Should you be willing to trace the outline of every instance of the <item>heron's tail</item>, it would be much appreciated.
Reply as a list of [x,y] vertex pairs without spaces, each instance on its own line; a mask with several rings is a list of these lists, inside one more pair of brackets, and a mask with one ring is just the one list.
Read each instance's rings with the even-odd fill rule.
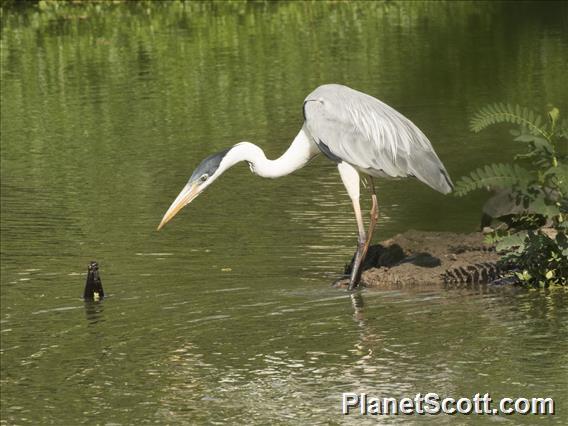
[[440,180],[439,184],[436,186],[431,186],[438,191],[444,194],[447,194],[451,192],[454,188],[454,186],[449,175],[443,166],[440,170],[441,175],[443,176],[443,180]]
[[424,151],[421,155],[417,157],[421,160],[413,162],[410,169],[410,173],[421,181],[437,191],[446,194],[450,193],[454,187],[450,177],[443,164],[437,156],[434,151]]

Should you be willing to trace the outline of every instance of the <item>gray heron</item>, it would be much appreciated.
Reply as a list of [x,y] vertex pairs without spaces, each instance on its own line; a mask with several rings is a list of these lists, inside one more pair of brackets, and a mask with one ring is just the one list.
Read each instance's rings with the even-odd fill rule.
[[[319,87],[307,96],[303,104],[304,121],[302,127],[288,149],[276,160],[268,160],[261,148],[249,142],[242,142],[208,157],[199,164],[182,190],[166,212],[158,227],[158,231],[185,206],[193,200],[228,169],[239,162],[247,162],[253,174],[268,178],[275,178],[287,175],[303,167],[313,158],[320,153],[336,164],[341,178],[353,205],[358,229],[358,242],[349,282],[349,290],[353,290],[358,284],[361,276],[361,266],[367,252],[378,218],[378,204],[373,178],[378,177],[396,178],[415,177],[432,188],[444,194],[451,192],[453,186],[447,171],[435,152],[430,142],[420,129],[404,116],[386,104],[369,95],[339,84],[327,84]],[[369,228],[365,230],[360,204],[360,186],[361,176],[367,181],[371,194],[372,203]]]

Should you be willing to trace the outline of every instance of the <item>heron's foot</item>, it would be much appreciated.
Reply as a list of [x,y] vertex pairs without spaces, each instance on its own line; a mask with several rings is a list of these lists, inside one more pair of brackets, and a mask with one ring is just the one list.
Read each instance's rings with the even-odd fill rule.
[[349,282],[348,291],[356,291],[363,287],[364,286],[364,282],[363,284],[360,279],[356,281],[351,281]]
[[368,283],[361,279],[358,283],[351,287],[352,286],[348,286],[347,290],[351,292],[356,292],[363,289],[364,288],[368,287]]
[[368,286],[366,282],[362,279],[361,279],[351,287],[350,275],[345,275],[332,282],[331,286],[335,288],[348,290],[351,291],[356,291]]
[[350,274],[344,274],[332,282],[331,286],[334,288],[345,288],[345,289],[349,286]]

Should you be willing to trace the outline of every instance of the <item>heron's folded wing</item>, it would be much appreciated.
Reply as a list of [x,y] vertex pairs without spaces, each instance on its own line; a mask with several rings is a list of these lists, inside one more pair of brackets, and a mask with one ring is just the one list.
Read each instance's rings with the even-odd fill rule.
[[389,106],[375,98],[344,86],[334,85],[326,85],[319,88],[308,97],[304,106],[307,127],[316,143],[323,143],[333,155],[361,169],[394,177],[414,176],[435,189],[445,193],[451,191],[451,182],[445,169],[426,136],[411,121]]

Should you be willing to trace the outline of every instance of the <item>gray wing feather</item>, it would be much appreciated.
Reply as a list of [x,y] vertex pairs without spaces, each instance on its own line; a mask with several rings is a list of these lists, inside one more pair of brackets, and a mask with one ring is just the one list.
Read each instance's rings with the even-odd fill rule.
[[449,193],[452,188],[452,183],[446,170],[426,136],[411,121],[389,106],[373,97],[341,85],[332,84],[319,87],[306,98],[304,105],[304,112],[307,128],[317,145],[322,144],[336,157],[371,175],[397,177],[413,176],[442,193]]

